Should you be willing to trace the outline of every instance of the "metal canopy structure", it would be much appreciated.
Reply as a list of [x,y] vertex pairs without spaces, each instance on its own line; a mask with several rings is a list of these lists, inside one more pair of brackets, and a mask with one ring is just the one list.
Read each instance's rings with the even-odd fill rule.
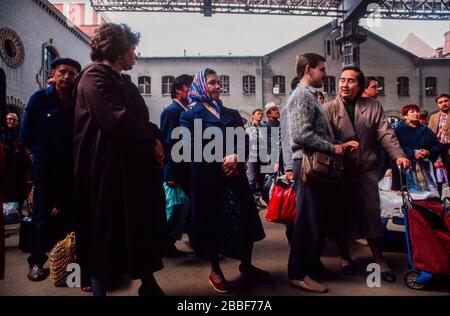
[[361,34],[358,26],[360,18],[384,19],[425,20],[448,21],[450,14],[450,0],[163,0],[90,0],[94,10],[101,11],[140,12],[195,13],[201,13],[207,17],[217,13],[236,14],[283,15],[322,17],[336,18],[333,23],[335,29],[340,28],[340,32],[335,38],[336,43],[340,45],[343,56],[343,66],[354,65],[359,65],[360,59],[360,52],[359,47],[367,38],[366,34]]
[[371,0],[367,1],[355,0],[127,0],[89,0],[96,11],[159,12],[181,12],[201,13],[207,16],[218,13],[237,14],[287,15],[329,17],[344,17],[356,3],[364,3],[366,8],[360,17],[366,17],[370,15],[384,19],[442,20],[449,20],[450,14],[450,0]]

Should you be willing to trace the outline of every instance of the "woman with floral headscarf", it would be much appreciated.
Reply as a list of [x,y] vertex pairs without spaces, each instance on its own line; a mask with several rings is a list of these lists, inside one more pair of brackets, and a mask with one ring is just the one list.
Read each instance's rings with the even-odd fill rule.
[[[189,95],[191,109],[182,114],[180,120],[181,126],[187,128],[190,132],[192,158],[191,163],[191,194],[193,245],[199,255],[207,256],[211,261],[211,273],[208,280],[215,290],[221,293],[231,293],[231,286],[226,280],[220,267],[218,257],[219,253],[229,257],[241,260],[239,269],[242,274],[248,277],[260,279],[269,278],[269,273],[256,267],[251,264],[251,256],[254,242],[265,238],[264,231],[254,203],[245,170],[245,158],[237,155],[247,143],[242,119],[238,111],[230,109],[222,105],[220,99],[220,85],[216,71],[206,68],[196,75],[190,89]],[[235,131],[242,131],[243,137],[239,137],[225,131],[230,128]],[[204,139],[205,131],[215,135],[214,140]],[[204,155],[209,151],[216,159],[209,159]],[[212,148],[211,143],[222,145],[222,148]],[[201,140],[201,144],[195,143],[196,139]]]

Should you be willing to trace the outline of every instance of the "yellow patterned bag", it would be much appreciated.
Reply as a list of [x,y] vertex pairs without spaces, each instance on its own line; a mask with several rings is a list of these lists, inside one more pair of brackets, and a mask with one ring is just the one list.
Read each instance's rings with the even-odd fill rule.
[[51,251],[49,256],[50,262],[50,278],[53,284],[58,287],[62,286],[66,286],[66,281],[68,273],[67,270],[67,265],[75,261],[75,252],[76,244],[75,233],[71,232],[62,240],[57,243]]

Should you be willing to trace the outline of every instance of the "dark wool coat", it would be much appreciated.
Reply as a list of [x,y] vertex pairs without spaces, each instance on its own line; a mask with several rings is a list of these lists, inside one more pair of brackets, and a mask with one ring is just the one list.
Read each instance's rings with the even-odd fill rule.
[[[200,162],[191,162],[191,195],[192,227],[194,246],[197,253],[203,255],[220,252],[226,256],[241,259],[240,255],[236,250],[246,243],[252,243],[265,237],[261,221],[254,203],[245,170],[244,162],[238,163],[239,175],[231,178],[226,178],[222,168],[222,162],[206,162],[203,158]],[[202,131],[210,127],[218,128],[222,132],[224,149],[223,157],[238,151],[238,147],[247,145],[234,140],[231,152],[225,152],[226,134],[226,127],[243,127],[243,122],[238,111],[222,107],[220,121],[202,104],[198,103],[190,110],[181,114],[180,124],[191,131],[191,139],[192,151],[194,147],[194,139],[202,137],[194,134],[194,120],[199,119],[202,123]],[[201,144],[202,152],[210,140],[203,140]]]
[[165,155],[165,162],[163,170],[163,181],[175,181],[176,184],[181,186],[184,192],[188,195],[190,194],[189,165],[182,162],[174,162],[171,156],[172,148],[177,141],[176,139],[172,139],[172,133],[174,129],[180,126],[180,115],[185,111],[179,103],[174,100],[164,109],[161,115],[160,122],[160,127],[164,141]]
[[165,200],[161,176],[153,156],[153,148],[160,135],[159,129],[149,121],[148,110],[136,86],[124,76],[119,75],[108,66],[95,62],[86,67],[80,74],[75,86],[76,98],[74,139],[75,184],[76,207],[79,225],[77,237],[80,263],[85,270],[93,276],[106,282],[110,280],[116,275],[128,272],[131,278],[138,278],[162,269],[161,251],[164,239],[165,213]]
[[0,133],[0,143],[5,144],[5,163],[4,176],[2,180],[2,185],[1,192],[3,192],[5,202],[17,202],[21,203],[27,198],[27,171],[31,165],[31,162],[26,155],[25,147],[18,142],[18,131],[7,128],[4,132]]

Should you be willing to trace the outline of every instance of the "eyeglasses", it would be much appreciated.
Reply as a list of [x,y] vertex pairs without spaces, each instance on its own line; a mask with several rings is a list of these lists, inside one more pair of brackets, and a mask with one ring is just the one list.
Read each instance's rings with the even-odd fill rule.
[[18,121],[14,118],[7,118],[7,121]]

